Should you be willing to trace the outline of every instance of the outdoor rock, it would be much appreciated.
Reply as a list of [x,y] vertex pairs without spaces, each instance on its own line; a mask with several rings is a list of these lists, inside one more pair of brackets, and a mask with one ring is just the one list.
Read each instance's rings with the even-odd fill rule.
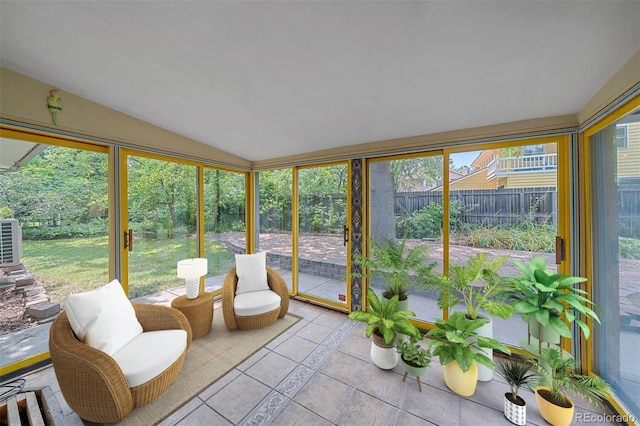
[[48,302],[42,302],[36,304],[32,306],[28,309],[28,313],[32,318],[40,320],[57,315],[60,311],[60,304],[56,303]]

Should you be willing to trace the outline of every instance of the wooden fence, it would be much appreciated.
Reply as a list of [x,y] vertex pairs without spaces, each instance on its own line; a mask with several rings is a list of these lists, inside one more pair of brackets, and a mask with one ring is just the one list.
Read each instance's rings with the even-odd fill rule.
[[[458,211],[458,220],[463,223],[486,226],[509,225],[515,225],[527,220],[537,223],[546,223],[553,224],[557,223],[557,193],[555,187],[542,187],[540,188],[526,188],[463,190],[451,191],[449,197],[452,208]],[[395,215],[400,216],[409,216],[433,203],[442,204],[442,191],[425,191],[423,192],[409,192],[395,193]]]
[[[544,223],[555,225],[557,221],[558,194],[555,187],[540,187],[536,188],[524,188],[468,190],[451,191],[450,198],[453,208],[459,210],[458,221],[464,223],[484,226],[515,225],[527,220],[540,224]],[[302,220],[301,232],[335,233],[337,218],[343,216],[346,203],[346,196],[340,194],[329,197],[315,197],[302,203],[303,207],[300,216]],[[617,190],[618,234],[623,237],[640,238],[640,187],[636,185],[620,185]],[[424,191],[422,192],[399,192],[394,195],[394,212],[397,217],[408,217],[431,204],[442,204],[442,191]],[[260,225],[263,230],[292,230],[291,205],[289,203],[263,212],[260,216]],[[322,219],[320,228],[311,224],[314,216]]]

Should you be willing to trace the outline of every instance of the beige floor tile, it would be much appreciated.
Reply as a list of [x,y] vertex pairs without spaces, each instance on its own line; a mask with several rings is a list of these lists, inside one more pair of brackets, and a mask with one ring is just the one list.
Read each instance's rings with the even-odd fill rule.
[[309,340],[316,343],[320,343],[327,338],[333,329],[322,325],[316,324],[311,322],[301,329],[294,334],[297,336]]
[[224,426],[228,425],[231,426],[232,424],[219,414],[205,404],[203,404],[189,414],[176,425],[182,426],[196,426],[209,425]]
[[281,355],[274,352],[270,352],[245,371],[245,374],[272,388],[276,387],[298,364],[295,362]]
[[294,401],[333,423],[337,422],[339,414],[342,412],[347,401],[349,401],[355,389],[321,373],[316,373],[296,395]]
[[341,312],[325,311],[316,317],[313,321],[313,323],[325,326],[333,329],[337,327],[346,319],[347,319],[347,315]]
[[221,390],[206,401],[206,404],[230,421],[235,424],[243,418],[269,393],[270,389],[254,379],[243,374],[239,376]]
[[[427,384],[422,386],[422,392],[418,392],[417,388],[412,388],[406,391],[400,407],[407,412],[426,420],[439,425],[460,425],[459,414],[461,398],[451,393],[431,386]],[[479,420],[469,424],[479,425],[483,425]]]
[[400,411],[398,408],[391,405],[360,391],[355,391],[352,396],[347,402],[343,410],[338,417],[336,425],[352,426],[358,426],[367,425],[374,426],[378,425],[382,426],[397,425]]
[[185,404],[166,418],[159,423],[158,426],[168,426],[175,425],[205,403],[200,398],[194,398]]
[[292,336],[274,349],[274,352],[278,353],[288,358],[298,362],[302,362],[318,345],[318,344],[296,336]]
[[332,424],[308,409],[292,401],[281,414],[274,419],[272,425],[277,426],[305,425],[312,426],[328,426]]

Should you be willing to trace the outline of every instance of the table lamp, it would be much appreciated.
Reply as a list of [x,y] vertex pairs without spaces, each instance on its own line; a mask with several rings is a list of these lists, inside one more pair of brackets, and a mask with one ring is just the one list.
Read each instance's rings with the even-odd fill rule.
[[187,299],[193,299],[198,297],[200,290],[200,277],[207,274],[208,266],[208,262],[206,258],[191,258],[178,261],[177,266],[177,277],[185,279]]

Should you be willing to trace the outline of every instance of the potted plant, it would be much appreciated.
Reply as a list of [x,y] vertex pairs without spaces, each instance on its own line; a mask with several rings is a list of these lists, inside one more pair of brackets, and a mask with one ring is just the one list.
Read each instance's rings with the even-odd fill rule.
[[420,377],[424,375],[431,362],[432,355],[430,349],[421,345],[416,337],[412,337],[408,340],[397,340],[396,347],[400,356],[400,363],[405,371],[403,382],[406,380],[407,374],[416,377],[420,393],[421,389]]
[[366,335],[369,339],[373,334],[370,356],[375,365],[383,369],[393,369],[398,363],[398,354],[395,348],[395,341],[397,332],[419,340],[423,337],[419,330],[409,321],[408,316],[415,316],[414,312],[407,310],[397,310],[398,296],[394,295],[391,299],[379,298],[370,287],[367,291],[368,306],[366,311],[355,311],[347,315],[350,319],[367,323]]
[[406,238],[398,242],[391,239],[380,241],[369,239],[370,249],[370,255],[367,257],[361,254],[354,254],[353,263],[362,267],[363,272],[351,274],[355,277],[380,278],[384,284],[383,297],[390,299],[396,294],[401,302],[399,309],[404,310],[408,309],[408,294],[415,285],[429,279],[432,274],[432,269],[436,266],[436,262],[429,262],[428,253],[429,247],[425,245],[417,245],[405,254]]
[[536,376],[532,364],[529,362],[511,359],[501,360],[496,362],[496,372],[506,380],[512,391],[504,394],[504,400],[503,409],[505,417],[512,423],[521,426],[526,425],[526,402],[522,397],[518,396],[518,391],[520,387],[530,384]]
[[485,324],[487,320],[482,318],[474,319],[468,319],[463,311],[456,311],[451,314],[448,320],[436,319],[434,328],[426,334],[433,339],[428,342],[434,356],[438,356],[443,369],[445,383],[451,390],[463,396],[471,396],[475,391],[478,376],[477,363],[493,370],[495,366],[492,360],[479,349],[486,348],[499,350],[510,355],[510,350],[495,339],[477,335],[476,330]]
[[574,373],[577,366],[574,358],[565,354],[558,348],[552,346],[541,350],[540,359],[535,363],[540,385],[535,387],[536,402],[542,416],[546,421],[555,426],[563,426],[571,424],[575,407],[571,399],[566,395],[566,391],[585,399],[595,405],[601,405],[601,399],[605,398],[610,389],[609,385],[603,380],[596,376],[590,376]]
[[[521,275],[510,277],[511,286],[506,294],[515,310],[528,325],[528,341],[522,344],[529,352],[540,355],[543,341],[552,344],[560,344],[560,336],[567,338],[572,338],[571,331],[567,324],[575,323],[580,327],[585,338],[589,339],[590,329],[586,323],[575,315],[572,311],[579,313],[600,323],[599,317],[589,306],[596,306],[586,297],[587,292],[573,285],[586,281],[586,278],[556,274],[547,269],[546,259],[537,256],[525,265],[515,259],[514,262],[521,271]],[[532,336],[537,340],[538,346],[536,350],[531,341]]]
[[[449,309],[459,304],[464,305],[467,318],[474,320],[480,318],[487,319],[486,323],[475,332],[482,336],[493,338],[493,322],[490,315],[507,318],[513,315],[515,309],[506,301],[505,292],[508,288],[508,282],[498,274],[499,267],[509,258],[505,255],[491,260],[488,259],[489,253],[483,252],[469,258],[464,265],[450,264],[448,271],[448,276],[441,276],[437,279],[431,279],[424,284],[426,288],[439,293],[437,301],[439,309]],[[488,381],[492,379],[493,370],[480,365],[479,370],[479,381]],[[485,355],[492,357],[491,349],[484,349]],[[481,314],[481,310],[487,311],[488,315]]]

